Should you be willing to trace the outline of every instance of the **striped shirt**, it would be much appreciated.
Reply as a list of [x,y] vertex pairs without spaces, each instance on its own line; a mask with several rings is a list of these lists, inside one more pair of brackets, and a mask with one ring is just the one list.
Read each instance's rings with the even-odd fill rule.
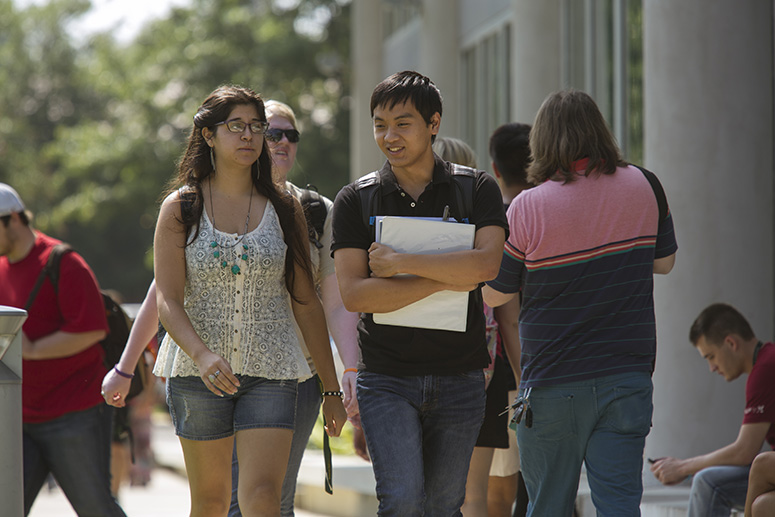
[[522,345],[522,387],[552,385],[634,371],[652,371],[656,349],[656,334],[653,301],[653,264],[655,259],[672,255],[677,249],[671,214],[660,222],[655,192],[641,171],[634,167],[623,167],[611,175],[594,174],[586,177],[580,172],[576,180],[566,184],[561,181],[548,181],[519,195],[511,205],[507,214],[510,229],[499,276],[488,284],[498,291],[509,293],[524,291],[520,319],[520,338]]

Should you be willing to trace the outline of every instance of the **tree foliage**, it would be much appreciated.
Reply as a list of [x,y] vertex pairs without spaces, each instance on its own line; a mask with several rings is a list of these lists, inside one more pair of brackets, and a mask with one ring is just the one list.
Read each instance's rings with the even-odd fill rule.
[[173,176],[197,107],[216,86],[228,83],[251,87],[265,97],[284,101],[295,109],[303,133],[291,179],[299,184],[314,183],[324,195],[333,196],[348,179],[349,6],[346,0],[191,0],[191,6],[174,8],[166,18],[151,22],[132,40],[122,44],[108,32],[87,37],[71,34],[72,23],[89,10],[90,0],[51,0],[47,4],[18,9],[11,0],[0,0],[0,145],[0,181],[13,184],[35,215],[35,227],[71,243],[89,262],[103,287],[119,289],[129,301],[141,299],[152,275],[150,247],[160,197]]

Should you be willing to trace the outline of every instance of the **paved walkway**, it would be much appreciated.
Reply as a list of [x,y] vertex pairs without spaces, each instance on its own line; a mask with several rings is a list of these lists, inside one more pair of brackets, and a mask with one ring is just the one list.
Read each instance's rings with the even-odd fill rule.
[[[190,500],[188,484],[185,475],[182,453],[179,442],[172,429],[171,424],[162,417],[154,422],[152,438],[152,445],[157,463],[161,466],[153,470],[151,481],[146,487],[134,487],[126,486],[122,488],[119,496],[120,502],[128,517],[184,517],[189,515],[190,507]],[[58,486],[51,490],[44,487],[34,504],[29,517],[78,517]],[[297,510],[295,514],[299,517],[327,517],[327,515]]]

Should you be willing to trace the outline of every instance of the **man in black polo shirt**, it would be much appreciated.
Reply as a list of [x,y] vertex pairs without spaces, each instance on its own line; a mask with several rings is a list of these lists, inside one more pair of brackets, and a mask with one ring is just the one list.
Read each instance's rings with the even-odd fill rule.
[[[467,469],[484,413],[485,392],[482,368],[490,362],[485,345],[485,325],[479,284],[496,276],[508,227],[497,182],[482,170],[473,175],[471,214],[463,214],[450,164],[433,154],[431,145],[439,131],[442,111],[441,93],[429,79],[415,72],[400,72],[384,80],[373,90],[371,105],[375,141],[388,160],[373,179],[377,181],[376,195],[364,201],[360,191],[367,182],[359,180],[340,190],[333,209],[333,254],[342,298],[348,311],[363,313],[358,327],[362,360],[358,372],[357,393],[362,423],[375,474],[381,515],[457,515],[464,500]],[[369,215],[441,217],[447,206],[458,220],[466,216],[476,229],[474,247],[469,251],[429,255],[395,253],[391,248],[374,242],[374,231],[369,222]],[[372,314],[394,311],[442,290],[469,292],[466,328],[463,332],[375,324]]]

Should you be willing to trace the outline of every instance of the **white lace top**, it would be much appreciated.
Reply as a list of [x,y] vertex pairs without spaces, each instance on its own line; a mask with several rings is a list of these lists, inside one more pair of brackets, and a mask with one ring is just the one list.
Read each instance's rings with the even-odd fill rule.
[[[198,238],[185,248],[186,278],[184,307],[197,333],[210,350],[223,356],[229,363],[234,373],[272,379],[307,379],[311,373],[300,345],[300,340],[284,275],[286,246],[277,215],[271,203],[267,203],[262,219],[257,228],[245,235],[243,242],[231,248],[224,247],[236,241],[240,236],[214,230],[207,213],[203,211]],[[201,375],[193,361],[167,334],[162,342],[153,373],[164,377]],[[219,242],[220,258],[214,257],[213,239]],[[241,274],[232,274],[231,266],[239,264]],[[247,254],[247,261],[240,258],[243,253]],[[226,268],[221,265],[222,259],[227,262]],[[247,245],[247,252],[243,248],[243,243]]]

